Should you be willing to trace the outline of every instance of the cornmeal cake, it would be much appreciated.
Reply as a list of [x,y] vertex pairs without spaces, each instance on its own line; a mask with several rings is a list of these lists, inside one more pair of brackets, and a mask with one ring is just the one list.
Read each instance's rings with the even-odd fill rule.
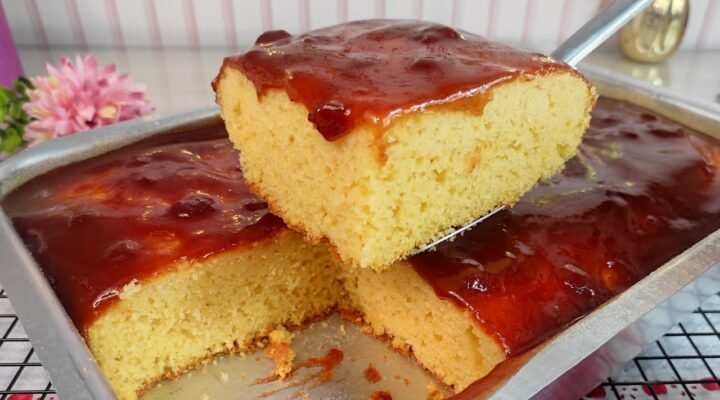
[[267,211],[265,203],[249,192],[243,182],[236,153],[221,127],[214,132],[197,132],[176,142],[145,143],[62,169],[33,181],[8,197],[6,207],[11,211],[13,223],[39,262],[65,308],[85,338],[101,369],[121,400],[136,399],[139,392],[163,378],[171,378],[210,359],[212,355],[243,350],[278,327],[295,326],[331,311],[342,293],[337,267],[324,247],[310,245]]
[[344,24],[294,36],[280,30],[261,34],[253,48],[244,54],[226,58],[213,86],[231,139],[242,155],[241,160],[249,186],[288,224],[314,242],[326,239],[345,263],[380,270],[454,227],[468,222],[501,205],[511,205],[538,182],[558,172],[566,160],[575,154],[595,100],[594,88],[574,69],[547,56],[523,52],[446,26],[415,21],[371,20]]
[[563,172],[526,194],[513,208],[498,213],[454,241],[442,243],[436,250],[417,254],[381,273],[366,269],[346,268],[344,282],[350,298],[350,308],[360,312],[378,335],[389,335],[397,346],[410,346],[415,357],[444,382],[460,391],[492,370],[499,362],[532,348],[627,288],[704,237],[720,228],[720,142],[702,139],[677,124],[639,107],[601,98],[578,155],[568,162]]
[[499,213],[455,241],[441,244],[435,251],[415,255],[382,272],[337,265],[323,246],[308,244],[268,211],[265,203],[248,191],[243,181],[237,154],[221,129],[170,135],[60,169],[26,183],[3,201],[3,207],[86,340],[99,365],[121,400],[133,400],[152,383],[173,377],[221,353],[243,351],[263,336],[281,346],[267,354],[280,363],[278,374],[289,373],[292,356],[285,327],[295,326],[340,307],[367,323],[374,334],[387,337],[454,390],[461,391],[491,371],[498,363],[537,345],[643,277],[720,226],[720,145],[637,106],[601,99],[578,155],[568,162],[563,172],[529,192],[511,209]]

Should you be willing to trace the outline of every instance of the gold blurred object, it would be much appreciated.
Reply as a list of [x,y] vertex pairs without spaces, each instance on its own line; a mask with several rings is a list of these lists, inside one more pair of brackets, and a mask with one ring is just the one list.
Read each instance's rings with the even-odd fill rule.
[[659,63],[670,57],[680,45],[686,29],[689,12],[689,0],[655,0],[652,4],[620,30],[620,46],[624,55],[633,60],[648,63]]

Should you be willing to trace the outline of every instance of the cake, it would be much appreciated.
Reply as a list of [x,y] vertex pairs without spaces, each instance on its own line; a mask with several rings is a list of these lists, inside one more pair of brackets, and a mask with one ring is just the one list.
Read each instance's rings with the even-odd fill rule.
[[[156,382],[174,377],[220,354],[250,350],[258,339],[283,344],[290,338],[284,328],[299,327],[338,308],[408,354],[455,391],[461,391],[502,362],[539,344],[720,227],[720,144],[639,107],[601,98],[578,155],[557,175],[525,195],[513,208],[500,212],[456,240],[396,263],[384,272],[339,265],[324,246],[309,244],[266,209],[268,205],[247,190],[237,156],[222,127],[169,135],[59,169],[25,183],[3,200],[3,207],[81,333],[120,400],[133,400]],[[271,357],[283,363],[293,358],[267,350]],[[290,365],[282,364],[279,374],[289,374]]]
[[544,55],[527,53],[437,24],[413,21],[370,20],[353,22],[293,36],[284,31],[271,31],[260,36],[252,49],[243,54],[226,58],[213,86],[232,141],[240,151],[244,173],[250,188],[267,201],[271,210],[312,242],[326,241],[345,264],[381,270],[452,229],[480,217],[499,206],[510,205],[539,181],[555,174],[575,154],[596,98],[593,87],[575,69]]
[[344,284],[353,310],[360,313],[376,335],[392,337],[395,346],[411,348],[415,358],[446,384],[460,391],[491,371],[499,363],[530,350],[624,290],[720,227],[720,142],[700,137],[686,128],[646,110],[627,103],[601,98],[577,156],[570,160],[562,172],[528,193],[512,208],[500,212],[453,241],[440,244],[435,251],[422,252],[379,273],[366,269],[344,268]]
[[333,309],[343,291],[338,279],[339,273],[326,248],[309,244],[267,211],[265,203],[250,193],[244,184],[236,153],[221,126],[210,132],[193,132],[172,142],[145,143],[64,168],[29,183],[6,200],[16,227],[36,258],[120,400],[130,400],[159,380],[172,378],[209,360],[213,355],[248,350],[255,341],[267,336],[272,340],[283,327],[296,327]]

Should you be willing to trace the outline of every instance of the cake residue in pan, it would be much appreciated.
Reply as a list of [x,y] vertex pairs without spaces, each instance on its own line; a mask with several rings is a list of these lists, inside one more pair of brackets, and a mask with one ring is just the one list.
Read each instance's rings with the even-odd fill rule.
[[376,391],[370,394],[369,400],[391,400],[393,399],[391,394],[385,391]]

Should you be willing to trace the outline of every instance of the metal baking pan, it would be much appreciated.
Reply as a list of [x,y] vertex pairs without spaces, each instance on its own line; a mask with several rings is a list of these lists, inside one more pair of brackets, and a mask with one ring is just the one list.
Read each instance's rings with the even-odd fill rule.
[[[522,399],[578,399],[605,378],[615,374],[646,346],[720,289],[720,229],[705,238],[590,314],[539,347],[504,364],[459,398]],[[116,399],[82,339],[35,262],[12,227],[5,214],[0,211],[0,253],[2,257],[0,277],[24,328],[51,377],[61,399]],[[340,347],[345,353],[345,360],[335,372],[333,379],[315,388],[306,388],[310,398],[337,399],[367,399],[372,390],[387,390],[396,399],[425,398],[431,377],[414,363],[335,316],[298,332],[293,344],[299,358],[320,356],[331,347]],[[32,178],[55,168],[102,154],[146,138],[221,123],[216,107],[178,116],[155,120],[135,120],[55,140],[24,151],[0,164],[0,197]],[[270,364],[262,355],[228,356],[171,382],[166,382],[145,394],[143,399],[198,399],[206,395],[211,399],[252,398],[286,384],[254,385],[254,378],[270,374]],[[596,68],[586,68],[582,71],[595,83],[601,94],[641,105],[720,140],[720,109]],[[361,373],[371,361],[384,378],[371,388]],[[286,388],[266,398],[291,398],[304,388]]]

